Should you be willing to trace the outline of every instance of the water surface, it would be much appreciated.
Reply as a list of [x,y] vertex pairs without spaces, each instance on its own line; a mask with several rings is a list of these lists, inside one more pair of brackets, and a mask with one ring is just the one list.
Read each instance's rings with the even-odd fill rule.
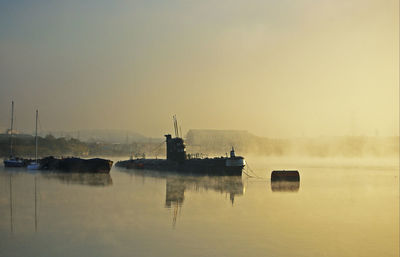
[[[248,169],[248,174],[258,178],[206,177],[182,176],[177,174],[127,170],[113,167],[110,174],[29,173],[24,170],[0,168],[0,256],[308,256],[399,256],[399,176],[397,164],[362,161],[350,164],[346,162],[332,164],[325,160],[302,162],[288,161],[283,158],[274,159],[248,158],[253,173]],[[269,179],[270,172],[274,169],[294,169],[298,169],[301,177],[300,183],[271,183]]]

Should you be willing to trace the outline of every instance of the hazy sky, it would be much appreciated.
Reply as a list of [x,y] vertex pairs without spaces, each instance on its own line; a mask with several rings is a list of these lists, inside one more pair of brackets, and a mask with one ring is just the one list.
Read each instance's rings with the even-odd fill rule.
[[166,132],[172,132],[172,115],[176,113],[185,133],[190,128],[231,129],[247,130],[261,136],[277,137],[335,135],[398,135],[399,108],[399,8],[397,0],[182,0],[106,1],[102,0],[34,1],[2,0],[0,4],[0,128],[9,127],[11,99],[16,102],[16,128],[33,131],[35,108],[39,108],[41,124],[44,130],[75,130],[89,128],[113,128],[134,130],[148,136],[161,136]]

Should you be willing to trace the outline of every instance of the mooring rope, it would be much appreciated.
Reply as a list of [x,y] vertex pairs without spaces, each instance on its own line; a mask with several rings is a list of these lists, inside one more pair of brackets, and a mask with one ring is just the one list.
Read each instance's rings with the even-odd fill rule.
[[244,170],[243,169],[243,173],[249,177],[250,178],[258,178],[249,174]]
[[[245,170],[242,172],[250,178],[262,179],[266,179],[266,178],[259,176],[252,170],[248,164],[247,160],[246,163]],[[248,174],[250,173],[253,175]],[[246,172],[247,171],[249,172]]]

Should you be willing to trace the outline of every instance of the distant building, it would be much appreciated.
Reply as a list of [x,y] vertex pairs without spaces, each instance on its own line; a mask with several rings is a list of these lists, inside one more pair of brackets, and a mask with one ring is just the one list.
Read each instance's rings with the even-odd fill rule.
[[12,131],[12,134],[17,135],[15,134],[20,134],[19,131],[18,131],[14,129],[11,131],[11,129],[7,129],[6,132],[6,134],[10,135]]

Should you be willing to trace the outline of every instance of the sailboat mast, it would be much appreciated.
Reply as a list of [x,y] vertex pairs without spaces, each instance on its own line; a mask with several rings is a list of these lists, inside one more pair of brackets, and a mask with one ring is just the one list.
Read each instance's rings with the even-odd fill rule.
[[38,155],[37,157],[38,147],[38,139],[37,135],[38,119],[38,110],[36,110],[36,116],[35,131],[35,160],[37,163]]
[[13,155],[13,131],[14,115],[14,101],[12,101],[11,119],[10,136],[10,157],[14,156]]

